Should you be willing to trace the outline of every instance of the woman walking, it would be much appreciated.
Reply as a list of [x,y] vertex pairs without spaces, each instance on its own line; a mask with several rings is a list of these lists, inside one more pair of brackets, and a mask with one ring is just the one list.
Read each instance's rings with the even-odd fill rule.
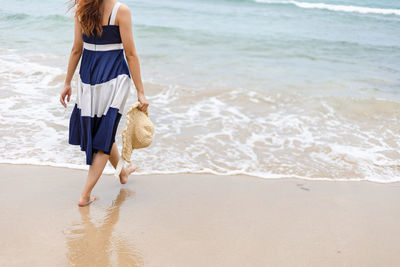
[[[71,92],[71,80],[81,57],[81,62],[76,100],[69,122],[69,144],[80,145],[82,151],[86,152],[86,164],[90,165],[86,183],[82,192],[78,205],[85,206],[93,202],[97,196],[91,196],[91,192],[101,175],[108,160],[109,160],[115,169],[120,157],[115,141],[115,136],[132,84],[132,78],[136,88],[140,110],[146,111],[149,104],[145,97],[140,71],[140,65],[133,38],[130,9],[126,5],[114,0],[76,0],[74,6],[76,5],[74,33],[74,41],[69,60],[65,84],[60,96],[60,103],[66,108],[65,97],[70,102]],[[135,171],[136,167],[130,165],[122,169],[120,176],[120,182],[125,185],[129,174]]]

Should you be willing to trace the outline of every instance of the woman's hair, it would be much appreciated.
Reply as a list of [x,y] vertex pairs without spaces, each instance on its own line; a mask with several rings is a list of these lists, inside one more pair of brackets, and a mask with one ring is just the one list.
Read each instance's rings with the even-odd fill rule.
[[77,5],[77,8],[75,12],[75,17],[77,17],[80,22],[81,27],[83,32],[86,36],[94,35],[95,29],[97,33],[100,37],[103,31],[102,26],[102,10],[99,8],[102,6],[103,0],[75,0],[73,6]]

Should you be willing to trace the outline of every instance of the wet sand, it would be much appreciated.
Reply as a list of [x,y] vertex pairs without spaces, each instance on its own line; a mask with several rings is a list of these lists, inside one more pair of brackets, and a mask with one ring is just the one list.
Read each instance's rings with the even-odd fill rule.
[[79,208],[77,202],[86,177],[86,171],[52,167],[0,164],[0,215],[0,266],[328,266],[400,266],[400,183],[382,184],[367,182],[344,182],[310,181],[291,179],[268,180],[244,176],[224,176],[183,174],[175,175],[131,175],[128,184],[122,185],[111,175],[102,175],[93,192],[100,198],[89,207]]

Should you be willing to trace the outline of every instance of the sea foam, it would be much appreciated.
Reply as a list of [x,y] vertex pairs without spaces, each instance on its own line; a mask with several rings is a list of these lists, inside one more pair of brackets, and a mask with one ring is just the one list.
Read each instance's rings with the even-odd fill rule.
[[323,9],[332,11],[349,12],[354,12],[364,14],[373,14],[392,15],[396,15],[400,16],[400,9],[388,9],[378,8],[366,7],[347,5],[337,5],[322,3],[312,3],[296,1],[285,1],[263,0],[253,0],[258,3],[273,4],[291,4],[301,8],[314,9]]
[[[194,90],[176,85],[164,85],[145,82],[147,97],[150,103],[149,114],[155,125],[155,137],[150,147],[133,151],[133,164],[140,166],[135,175],[148,174],[205,173],[220,175],[236,175],[240,174],[265,178],[297,178],[317,180],[370,181],[386,183],[400,180],[400,143],[398,136],[400,114],[393,112],[400,109],[400,103],[372,98],[356,99],[346,96],[341,97],[308,95],[284,92],[270,93],[240,88],[222,89],[215,88],[211,91]],[[87,170],[84,153],[79,146],[68,145],[68,124],[76,93],[74,85],[72,98],[66,110],[59,102],[59,96],[63,83],[63,69],[56,66],[40,64],[40,56],[21,56],[12,52],[2,50],[0,56],[1,100],[0,163],[47,165]],[[123,115],[116,136],[117,146],[121,147],[121,133],[126,121]],[[105,170],[106,175],[113,173],[114,168],[108,163]],[[127,107],[135,101],[134,97],[129,97]],[[46,62],[52,57],[45,54]]]

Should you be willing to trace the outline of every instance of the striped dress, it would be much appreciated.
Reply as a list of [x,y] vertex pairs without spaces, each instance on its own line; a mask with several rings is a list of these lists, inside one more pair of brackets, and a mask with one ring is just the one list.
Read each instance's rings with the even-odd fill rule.
[[95,32],[94,36],[87,36],[83,33],[83,50],[78,80],[76,101],[70,117],[69,130],[69,144],[74,145],[80,145],[81,151],[85,151],[86,155],[86,165],[92,165],[93,153],[100,150],[109,155],[114,142],[116,133],[132,84],[131,76],[129,70],[125,57],[120,34],[119,26],[115,25],[115,18],[120,4],[118,1],[114,6],[110,16],[108,25],[103,25],[103,32],[100,37]]

